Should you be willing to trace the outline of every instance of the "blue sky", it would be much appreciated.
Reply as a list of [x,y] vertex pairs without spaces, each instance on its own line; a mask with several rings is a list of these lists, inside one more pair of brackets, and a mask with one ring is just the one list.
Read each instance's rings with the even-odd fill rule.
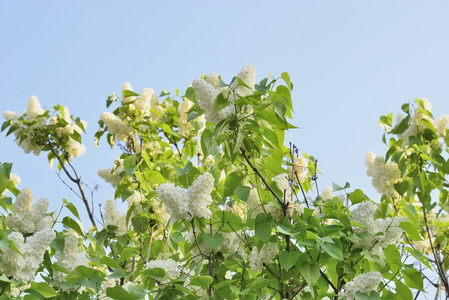
[[[94,149],[93,136],[98,127],[97,120],[105,108],[105,98],[113,92],[119,92],[124,81],[130,81],[137,92],[148,86],[159,92],[164,89],[174,91],[177,87],[183,92],[196,77],[214,71],[229,81],[244,66],[252,64],[256,67],[258,81],[272,73],[278,77],[283,70],[289,72],[295,87],[293,93],[295,116],[293,123],[300,128],[288,133],[287,140],[296,144],[300,150],[316,157],[322,174],[319,183],[321,188],[336,183],[350,182],[353,188],[362,188],[374,201],[380,197],[371,186],[364,164],[365,152],[371,150],[381,155],[387,150],[381,141],[382,129],[377,125],[381,114],[400,112],[400,105],[417,97],[426,97],[432,102],[435,117],[449,113],[449,17],[449,1],[140,1],[2,1],[0,5],[0,32],[2,39],[0,46],[0,111],[9,110],[21,113],[26,107],[30,96],[35,94],[46,108],[58,103],[69,107],[71,113],[89,122],[84,140],[89,152],[73,161],[84,182],[93,187],[95,183],[100,184],[100,191],[94,195],[96,203],[103,203],[114,196],[112,189],[96,175],[97,169],[111,166],[118,153],[105,145]],[[82,203],[60,182],[54,171],[49,169],[45,156],[27,155],[2,133],[0,137],[0,162],[14,162],[13,172],[23,177],[19,188],[30,187],[37,198],[48,197],[54,210],[63,198],[73,201],[83,211]]]

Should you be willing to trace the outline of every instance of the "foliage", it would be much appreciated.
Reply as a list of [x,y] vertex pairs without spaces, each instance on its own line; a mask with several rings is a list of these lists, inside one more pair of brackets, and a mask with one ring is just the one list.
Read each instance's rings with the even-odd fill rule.
[[[163,92],[157,97],[153,89],[144,89],[138,95],[127,82],[123,85],[121,99],[113,93],[105,103],[113,111],[102,113],[95,143],[103,141],[122,150],[121,156],[107,169],[98,170],[98,174],[115,187],[115,201],[129,202],[127,212],[119,213],[113,200],[106,202],[102,216],[94,216],[72,159],[84,153],[82,138],[86,123],[69,115],[68,109],[57,105],[52,112],[42,109],[34,95],[26,112],[22,116],[7,111],[2,129],[7,135],[14,134],[19,145],[27,152],[47,152],[50,163],[56,160],[59,169],[73,185],[73,189],[84,204],[92,226],[84,232],[77,207],[64,199],[62,204],[71,214],[60,219],[40,202],[38,219],[29,189],[17,190],[9,162],[0,165],[0,188],[2,209],[0,287],[2,297],[30,299],[316,299],[412,299],[414,294],[424,291],[423,269],[428,268],[440,276],[434,284],[448,290],[447,269],[447,183],[445,177],[449,170],[449,163],[446,157],[447,123],[434,122],[425,101],[417,100],[417,107],[407,104],[402,107],[407,115],[392,127],[392,115],[381,117],[381,123],[391,136],[386,159],[368,155],[367,164],[375,186],[383,194],[381,203],[375,204],[361,190],[335,184],[321,192],[317,190],[317,162],[313,156],[301,154],[296,146],[285,147],[285,131],[296,127],[289,122],[293,115],[291,93],[293,86],[287,73],[278,78],[266,78],[255,84],[255,67],[247,66],[228,85],[214,73],[194,81],[184,94]],[[22,255],[35,243],[33,237],[52,227],[54,235],[32,261],[37,266],[34,270],[15,264],[13,258],[29,264],[29,257]],[[102,227],[95,223],[96,217],[102,217]],[[418,246],[429,240],[430,247]],[[32,281],[23,275],[32,274]]]

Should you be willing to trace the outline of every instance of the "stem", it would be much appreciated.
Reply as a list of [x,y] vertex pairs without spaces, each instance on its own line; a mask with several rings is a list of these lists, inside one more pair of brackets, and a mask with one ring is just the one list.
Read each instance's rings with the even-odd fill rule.
[[57,159],[61,167],[69,179],[76,184],[80,193],[81,197],[82,200],[85,206],[90,220],[92,224],[95,228],[97,228],[96,223],[91,210],[86,196],[82,187],[81,180],[81,179],[77,174],[73,166],[72,166],[69,161],[68,164],[72,169],[75,175],[75,177],[73,177],[67,169],[62,160],[55,150],[52,143],[48,141],[48,145],[50,150]]
[[426,210],[423,204],[422,206],[423,212],[426,229],[431,247],[432,253],[435,259],[435,262],[437,266],[438,270],[439,276],[444,286],[445,291],[448,293],[449,289],[448,281],[445,275],[445,273],[441,264],[440,258],[439,255],[437,255],[433,242],[431,238],[432,236],[428,225],[426,211]]
[[267,188],[273,195],[278,201],[282,206],[282,204],[283,202],[276,193],[268,184],[264,177],[263,176],[259,171],[251,162],[247,156],[245,150],[241,148],[240,149],[242,155],[248,164],[251,168],[258,176],[262,181]]

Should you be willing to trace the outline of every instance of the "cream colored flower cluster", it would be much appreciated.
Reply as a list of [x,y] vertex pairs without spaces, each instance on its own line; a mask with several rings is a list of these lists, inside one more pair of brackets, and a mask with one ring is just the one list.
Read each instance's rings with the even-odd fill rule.
[[18,232],[13,232],[8,236],[8,240],[12,241],[14,245],[21,254],[10,248],[4,249],[2,254],[0,254],[2,261],[0,265],[0,272],[12,277],[16,280],[20,282],[22,281],[27,282],[31,281],[35,279],[37,269],[42,261],[45,252],[51,242],[56,236],[55,232],[49,228],[45,228],[26,238],[26,241],[22,234]]
[[[58,113],[57,115],[50,118],[50,124],[54,125],[58,123],[58,121],[62,121],[67,124],[63,127],[56,128],[56,133],[59,138],[62,138],[71,134],[75,132],[81,135],[83,133],[83,129],[78,126],[73,120],[71,116],[67,107],[62,107],[62,113]],[[67,143],[64,147],[64,149],[69,156],[70,157],[78,157],[86,152],[86,147],[82,144],[75,140],[71,138],[69,138]],[[87,122],[81,121],[84,130],[87,126]]]
[[[449,115],[444,115],[439,118],[435,120],[424,111],[425,110],[431,113],[432,105],[429,100],[425,98],[421,98],[424,108],[420,107],[417,108],[414,115],[411,116],[410,121],[410,126],[403,132],[397,135],[403,140],[403,146],[405,147],[409,145],[409,138],[423,133],[428,126],[424,120],[425,120],[432,124],[440,135],[445,136],[448,128],[449,122]],[[398,114],[396,118],[397,125],[406,117],[402,114]],[[438,141],[438,145],[431,145],[434,147],[441,147],[441,145]]]
[[360,246],[365,249],[370,251],[370,253],[379,255],[380,257],[384,257],[383,250],[385,248],[399,238],[403,230],[399,227],[400,223],[406,221],[405,218],[394,218],[388,217],[385,219],[374,219],[374,215],[377,208],[375,204],[369,201],[366,201],[359,204],[356,209],[352,211],[352,215],[351,220],[359,224],[368,226],[366,227],[356,227],[354,232],[359,233],[367,232],[371,234],[371,237],[362,238],[360,241]]
[[288,168],[289,179],[297,183],[301,183],[305,181],[308,177],[309,176],[308,163],[307,159],[301,156],[297,156],[293,161],[292,164],[293,165]]
[[[79,250],[79,240],[78,236],[74,235],[69,235],[65,237],[65,241],[63,253],[57,252],[56,255],[56,263],[60,266],[67,269],[69,273],[73,271],[76,267],[82,265],[88,267],[89,265],[89,261],[87,257],[85,252]],[[59,286],[66,281],[64,279],[67,274],[63,273],[59,271],[55,271],[53,276],[54,280],[51,282],[55,286]]]
[[[41,151],[41,147],[33,142],[33,138],[36,132],[40,130],[44,125],[45,127],[46,118],[41,116],[44,112],[36,96],[31,96],[29,100],[28,106],[23,114],[23,118],[27,121],[33,122],[33,121],[37,122],[29,126],[22,124],[19,121],[20,116],[13,112],[9,111],[5,111],[3,115],[5,119],[19,125],[18,129],[14,131],[14,133],[17,139],[16,140],[17,144],[27,153],[33,152],[34,155],[39,155]],[[23,134],[25,134],[26,138],[22,140],[18,138]]]
[[39,199],[36,204],[32,205],[33,199],[33,194],[30,188],[24,188],[18,195],[14,204],[13,204],[11,209],[13,213],[5,217],[7,226],[23,234],[31,234],[46,228],[52,228],[54,221],[52,216],[47,215],[47,211],[49,203],[47,199]]
[[271,243],[265,244],[262,247],[259,252],[256,246],[253,248],[249,258],[250,262],[250,267],[255,271],[261,271],[263,268],[263,264],[268,264],[272,262],[275,257],[279,254],[279,249],[276,243]]
[[375,189],[380,193],[390,197],[394,197],[397,193],[394,188],[394,184],[398,183],[402,181],[401,173],[397,164],[393,162],[385,163],[385,159],[381,156],[376,156],[372,151],[368,151],[366,155],[366,166],[368,167],[367,174],[370,177],[372,177],[372,184]]
[[[156,95],[155,91],[150,88],[145,88],[141,90],[140,96],[130,96],[123,98],[122,103],[129,105],[129,111],[134,113],[137,109],[140,113],[140,117],[149,116],[151,120],[158,121],[165,111],[165,109],[161,106],[159,98]],[[122,86],[122,92],[129,91],[134,92],[133,88],[129,82],[124,82]]]
[[346,283],[344,293],[348,300],[352,300],[355,299],[355,293],[358,292],[364,293],[368,295],[374,290],[376,290],[382,280],[382,276],[380,272],[372,271],[367,273],[358,275],[354,280]]
[[[31,122],[31,125],[26,125],[18,120],[22,117],[12,111],[6,111],[2,114],[6,120],[18,125],[20,127],[14,131],[17,144],[27,153],[33,152],[35,155],[39,155],[46,141],[36,141],[36,138],[46,125],[47,117],[43,115],[45,111],[41,106],[36,96],[31,96],[27,107],[22,116],[24,121]],[[67,125],[56,128],[56,137],[59,139],[61,144],[58,144],[69,157],[78,157],[86,152],[86,147],[69,136],[75,132],[81,134],[83,131],[72,119],[67,108],[63,107],[62,114],[59,110],[56,115],[50,118],[50,125],[55,125],[60,119]],[[88,126],[85,121],[81,121],[84,128]],[[21,136],[25,136],[25,138],[20,138]],[[61,142],[63,139],[66,142]]]
[[177,278],[181,275],[179,267],[177,262],[170,258],[166,259],[162,259],[152,260],[146,263],[145,268],[145,269],[158,268],[164,269],[166,273],[166,277],[163,278],[162,283],[165,283],[169,281],[168,278],[172,278],[173,279]]
[[121,180],[120,174],[124,171],[123,163],[123,159],[117,159],[118,164],[119,164],[117,168],[113,171],[113,169],[109,168],[104,168],[100,169],[97,171],[97,175],[104,179],[106,182],[110,183],[113,187],[117,187],[119,184]]
[[212,202],[211,192],[212,192],[214,184],[214,177],[209,173],[205,173],[200,175],[187,190],[169,183],[161,184],[156,190],[158,197],[165,205],[167,212],[170,216],[170,220],[174,222],[180,220],[189,220],[195,217],[199,218],[203,217],[207,219],[211,218],[212,212],[208,207]]
[[244,82],[249,88],[242,86],[238,86],[238,82],[234,81],[229,88],[225,88],[219,87],[219,82],[218,75],[214,73],[207,75],[205,80],[202,78],[196,79],[192,82],[192,86],[198,98],[200,106],[205,112],[205,117],[208,122],[217,123],[224,119],[231,114],[236,113],[232,104],[216,112],[212,111],[216,97],[223,92],[229,92],[229,99],[232,103],[240,97],[246,96],[252,93],[252,90],[255,85],[255,76],[256,74],[254,66],[250,65],[240,71],[236,76]]

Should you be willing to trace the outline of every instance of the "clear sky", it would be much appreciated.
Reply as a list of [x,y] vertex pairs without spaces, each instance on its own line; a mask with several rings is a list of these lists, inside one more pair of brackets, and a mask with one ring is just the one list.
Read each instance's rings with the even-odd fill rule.
[[[89,151],[73,162],[85,182],[92,187],[96,183],[100,184],[100,191],[94,195],[96,203],[103,203],[114,196],[112,189],[96,175],[97,168],[111,167],[118,153],[105,146],[94,149],[93,136],[98,128],[97,122],[105,107],[106,97],[114,91],[120,93],[122,82],[129,81],[137,92],[148,86],[159,92],[164,89],[174,91],[177,87],[183,92],[196,77],[214,71],[228,81],[244,66],[252,64],[256,67],[258,81],[271,73],[278,77],[283,70],[289,72],[295,85],[293,93],[295,116],[293,123],[300,128],[289,132],[287,140],[296,144],[300,150],[316,157],[322,174],[319,180],[321,189],[333,182],[343,184],[347,181],[355,188],[362,188],[374,201],[380,198],[371,186],[364,164],[365,152],[371,150],[381,155],[387,150],[381,141],[382,130],[377,123],[382,114],[400,112],[400,105],[417,97],[426,97],[432,102],[435,117],[449,113],[449,1],[443,1],[150,1],[4,1],[0,2],[0,111],[9,110],[21,113],[26,107],[30,96],[35,94],[46,108],[58,103],[70,107],[70,112],[88,122],[87,135],[84,139]],[[21,188],[30,187],[37,198],[47,197],[55,209],[63,197],[73,202],[83,211],[82,203],[62,185],[54,171],[49,169],[45,156],[27,155],[2,133],[0,137],[0,162],[14,162],[13,172],[22,176]]]

